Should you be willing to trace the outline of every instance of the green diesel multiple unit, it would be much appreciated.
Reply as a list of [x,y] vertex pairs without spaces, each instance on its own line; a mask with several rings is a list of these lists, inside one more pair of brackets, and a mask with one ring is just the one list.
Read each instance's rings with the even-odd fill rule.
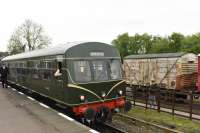
[[74,43],[69,43],[50,48],[41,49],[10,56],[4,58],[2,61],[8,65],[10,74],[8,80],[11,83],[16,84],[21,87],[27,88],[42,95],[46,96],[65,105],[70,108],[75,115],[81,117],[85,117],[91,120],[96,118],[94,117],[105,117],[109,113],[125,106],[127,110],[130,108],[130,104],[126,104],[125,99],[125,83],[122,78],[122,74],[121,61],[120,56],[116,48],[111,45],[106,44],[98,42],[72,42]]

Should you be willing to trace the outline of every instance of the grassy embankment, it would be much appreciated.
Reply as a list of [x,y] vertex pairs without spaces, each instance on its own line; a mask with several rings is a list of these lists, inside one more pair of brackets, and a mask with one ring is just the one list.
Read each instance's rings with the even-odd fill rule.
[[186,118],[178,117],[180,116],[173,116],[170,114],[162,112],[158,113],[157,111],[149,109],[145,109],[140,107],[136,107],[131,110],[131,111],[127,113],[127,115],[132,116],[137,118],[142,119],[146,121],[151,122],[153,123],[162,125],[176,130],[188,133],[200,133],[200,122],[196,121],[192,121]]

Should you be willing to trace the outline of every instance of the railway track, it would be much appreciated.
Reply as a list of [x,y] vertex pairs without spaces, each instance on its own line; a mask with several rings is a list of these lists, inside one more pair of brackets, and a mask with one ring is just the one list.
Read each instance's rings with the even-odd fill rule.
[[119,113],[121,114],[117,114],[117,116],[122,117],[129,120],[134,121],[134,123],[143,123],[141,124],[145,125],[157,128],[158,129],[160,129],[158,130],[164,133],[184,133],[173,129],[172,129],[159,125],[145,121],[137,118],[131,117],[127,115],[123,114]]
[[[20,93],[24,95],[24,94],[31,99],[31,98],[39,102],[42,106],[46,106],[51,108],[55,110],[61,114],[63,114],[69,116],[73,119],[77,120],[78,122],[82,123],[79,119],[75,118],[72,114],[68,112],[67,108],[63,105],[52,100],[37,93],[33,92],[30,93],[30,91],[26,89],[16,86],[18,85],[9,84],[11,85],[7,88],[9,88],[13,90],[18,91],[19,95]],[[102,133],[128,133],[108,123],[97,123],[99,124],[95,124],[91,126],[88,126],[91,128],[95,130],[91,131],[93,133],[99,133],[97,132]],[[89,125],[85,125],[87,126]]]
[[111,125],[113,124],[107,123],[98,123],[98,124],[94,126],[96,126],[95,129],[96,130],[100,132],[101,133],[129,133],[123,130],[118,128],[118,127]]

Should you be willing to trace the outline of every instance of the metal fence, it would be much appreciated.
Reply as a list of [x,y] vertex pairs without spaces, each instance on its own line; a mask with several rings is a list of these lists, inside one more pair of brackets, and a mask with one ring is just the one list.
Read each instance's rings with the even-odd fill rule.
[[169,113],[173,115],[178,115],[189,118],[190,120],[195,119],[200,120],[200,99],[199,101],[200,94],[197,94],[193,91],[188,91],[182,92],[184,91],[166,90],[154,87],[145,87],[139,86],[141,87],[131,86],[127,86],[126,90],[126,94],[127,100],[130,100],[134,106],[140,106],[145,108],[146,109],[153,109],[158,111],[159,112],[165,112]]

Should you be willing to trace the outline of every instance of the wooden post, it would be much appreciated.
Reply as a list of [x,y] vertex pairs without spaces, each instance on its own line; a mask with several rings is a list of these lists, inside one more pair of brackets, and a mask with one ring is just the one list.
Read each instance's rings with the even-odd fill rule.
[[190,118],[189,116],[190,120],[192,120],[192,116],[193,110],[192,112],[193,102],[193,91],[190,91]]
[[172,94],[172,114],[174,117],[174,113],[175,103],[175,89],[173,89]]

